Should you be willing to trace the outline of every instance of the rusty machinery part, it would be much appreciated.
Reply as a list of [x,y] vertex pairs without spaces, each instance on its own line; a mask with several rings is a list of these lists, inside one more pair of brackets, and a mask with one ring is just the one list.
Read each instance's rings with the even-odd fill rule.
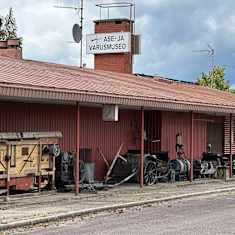
[[59,156],[61,152],[60,148],[58,144],[54,144],[50,146],[50,152],[53,156],[58,157]]
[[206,170],[201,172],[204,173],[208,172],[208,174],[214,174],[214,171],[216,171],[218,167],[224,166],[225,167],[229,165],[229,158],[221,154],[208,152],[204,152],[206,153],[203,153],[203,156],[201,160],[201,168]]
[[[59,156],[55,158],[56,171],[55,174],[55,180],[56,188],[60,190],[65,188],[70,185],[73,185],[75,181],[76,169],[76,158],[75,158],[73,153],[69,152],[61,152]],[[79,160],[79,170],[80,168],[79,175],[79,181],[82,188],[82,185],[87,184],[85,185],[90,185],[89,187],[93,187],[89,184],[93,184],[94,180],[94,163],[89,163],[82,160]]]
[[190,169],[190,162],[186,159],[173,159],[175,160],[170,160],[169,163],[169,168],[175,171],[176,176],[183,175],[187,175],[189,173]]
[[73,158],[73,154],[69,152],[61,152],[59,156],[55,158],[55,165],[56,169],[55,174],[55,182],[56,188],[64,188],[66,184],[67,185],[70,185],[74,183],[74,179],[73,175],[74,169]]
[[152,155],[150,154],[146,154],[145,156],[144,181],[145,185],[152,185],[158,182],[162,182],[161,181],[165,182],[172,181],[172,175],[173,171],[172,170],[169,166],[168,162],[169,162],[168,154],[165,152],[159,152],[157,153]]
[[194,178],[198,178],[203,177],[203,178],[208,177],[212,177],[217,178],[218,168],[224,167],[224,168],[228,167],[229,163],[229,156],[223,155],[218,153],[208,152],[204,152],[201,160],[194,160]]
[[42,153],[45,154],[49,154],[53,156],[58,157],[61,153],[61,152],[60,148],[58,144],[53,144],[51,145],[43,145]]
[[201,167],[200,174],[203,175],[212,176],[216,176],[217,168],[217,166],[214,166],[212,162],[210,161],[211,162],[202,161],[201,163]]
[[156,162],[155,162],[152,160],[146,160],[144,166],[144,184],[149,186],[155,184],[157,179],[157,167]]

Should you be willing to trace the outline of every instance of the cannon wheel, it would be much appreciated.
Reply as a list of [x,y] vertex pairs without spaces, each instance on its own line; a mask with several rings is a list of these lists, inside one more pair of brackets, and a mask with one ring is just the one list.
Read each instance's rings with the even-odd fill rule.
[[151,160],[147,160],[145,163],[144,170],[144,181],[145,185],[152,185],[156,183],[157,177],[157,169],[156,164],[155,162]]

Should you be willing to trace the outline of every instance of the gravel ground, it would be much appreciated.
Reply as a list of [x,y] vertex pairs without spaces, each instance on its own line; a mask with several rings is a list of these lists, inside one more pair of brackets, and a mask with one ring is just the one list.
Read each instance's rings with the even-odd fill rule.
[[194,234],[197,235],[235,234],[235,229],[234,225],[235,221],[235,193],[228,193],[224,195],[216,195],[205,197],[197,197],[197,198],[152,205],[151,207],[138,207],[126,210],[118,210],[115,212],[109,213],[105,213],[90,217],[73,219],[74,220],[62,221],[57,223],[34,227],[23,232],[22,231],[10,231],[4,234],[39,235],[71,235],[75,234],[88,235],[90,234],[95,235],[110,235],[115,234],[119,235],[131,234],[135,235],[142,234],[150,234],[169,235],[173,234],[188,235]]
[[106,206],[116,205],[120,203],[135,202],[142,200],[156,199],[164,197],[173,196],[189,193],[201,192],[203,191],[231,187],[235,187],[235,181],[228,182],[218,181],[211,183],[204,181],[200,184],[192,185],[184,182],[173,184],[160,184],[149,187],[145,187],[141,189],[136,185],[125,185],[105,191],[100,191],[96,194],[83,193],[78,196],[75,196],[71,193],[56,193],[56,194],[25,198],[14,198],[14,201],[7,203],[0,203],[0,225],[25,220],[39,218],[44,218],[51,215],[58,215],[58,214]]

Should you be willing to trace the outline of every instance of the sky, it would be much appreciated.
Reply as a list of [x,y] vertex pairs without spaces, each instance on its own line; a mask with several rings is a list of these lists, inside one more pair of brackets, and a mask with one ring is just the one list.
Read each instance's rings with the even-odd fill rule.
[[[199,50],[208,50],[208,44],[212,46],[215,52],[214,63],[220,65],[225,66],[226,79],[230,81],[231,86],[235,87],[235,0],[162,0],[135,0],[136,8],[135,28],[136,34],[141,34],[141,55],[135,56],[134,63],[134,72],[152,75],[159,75],[178,80],[195,81],[202,72],[207,72],[211,67],[211,58],[207,52],[196,52]],[[53,6],[73,6],[78,4],[80,0],[0,0],[0,15],[6,15],[10,7],[13,7],[18,27],[18,36],[23,38],[23,55],[25,59],[29,59],[59,63],[73,65],[79,65],[79,44],[72,43],[72,28],[73,24],[78,22],[80,16],[72,9],[58,9]],[[99,9],[94,5],[99,3],[119,2],[112,0],[84,0],[84,35],[94,33],[94,26],[93,21],[99,19],[100,15]],[[128,11],[124,9],[115,9],[110,11],[110,17],[128,17]],[[84,61],[87,67],[93,67],[93,56],[84,54]],[[102,18],[106,18],[108,12],[102,12]],[[85,41],[83,47],[85,52]]]

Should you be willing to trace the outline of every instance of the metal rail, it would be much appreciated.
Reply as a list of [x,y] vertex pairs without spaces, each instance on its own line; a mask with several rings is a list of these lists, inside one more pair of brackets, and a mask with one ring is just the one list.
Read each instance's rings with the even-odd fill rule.
[[125,7],[131,7],[135,5],[133,3],[125,2],[121,2],[119,3],[108,3],[96,4],[97,7],[104,8],[110,8]]
[[100,20],[102,17],[102,9],[107,9],[107,16],[108,16],[107,18],[109,19],[109,10],[112,8],[128,8],[130,9],[129,18],[131,20],[135,21],[135,3],[127,2],[120,2],[116,3],[104,3],[96,4],[95,6],[100,8]]

